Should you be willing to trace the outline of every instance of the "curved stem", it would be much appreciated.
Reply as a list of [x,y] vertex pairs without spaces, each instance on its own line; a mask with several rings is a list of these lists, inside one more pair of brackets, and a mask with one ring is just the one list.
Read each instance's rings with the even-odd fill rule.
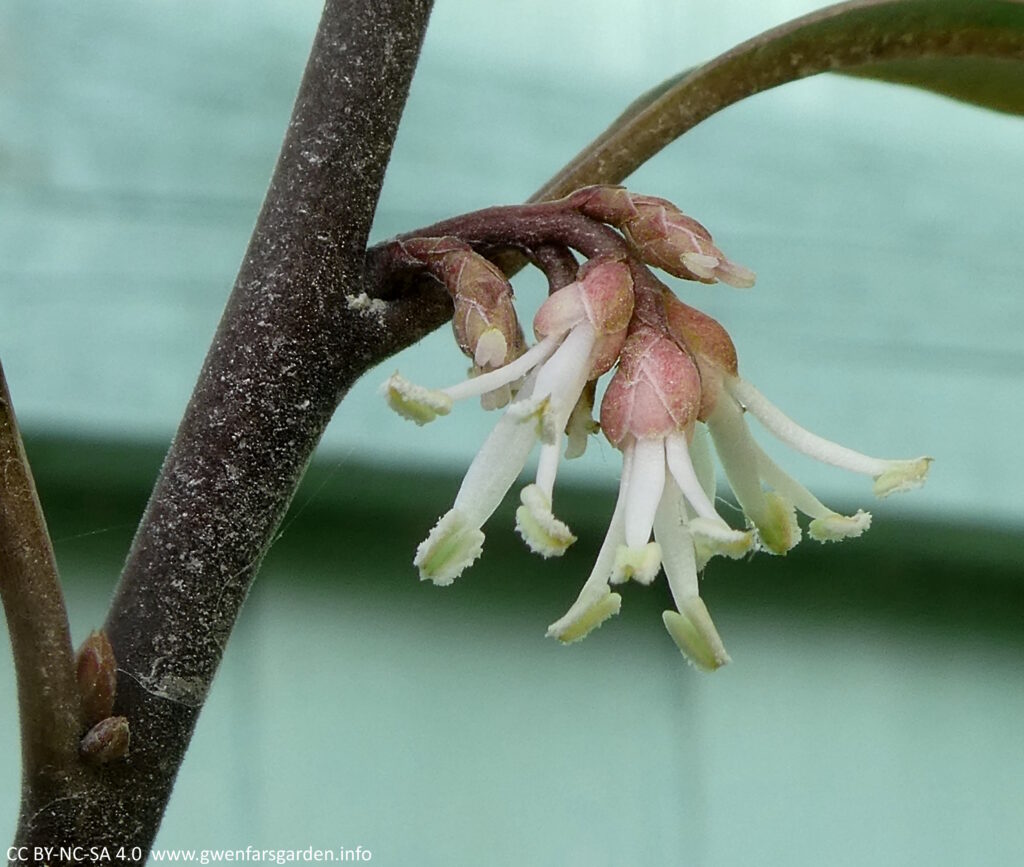
[[[903,0],[856,0],[824,8],[756,36],[712,60],[667,80],[636,100],[601,134],[533,195],[529,201],[555,200],[581,187],[599,183],[619,183],[667,145],[713,114],[743,99],[785,83],[825,72],[841,71],[914,82],[911,62],[939,58],[981,58],[1007,62],[1024,60],[1024,50],[1017,32],[983,20],[972,7],[976,4],[960,2],[907,2]],[[1020,15],[1021,0],[1007,0],[1001,7]],[[978,100],[998,108],[999,102]],[[956,88],[945,88],[953,95],[958,95]]]
[[532,251],[530,257],[535,265],[543,271],[548,280],[550,294],[575,281],[579,266],[575,257],[568,248],[555,244],[541,246]]
[[78,746],[81,735],[81,712],[67,614],[50,539],[17,423],[3,369],[0,364],[0,590],[8,624],[17,679],[24,788],[50,792],[63,777],[79,771]]

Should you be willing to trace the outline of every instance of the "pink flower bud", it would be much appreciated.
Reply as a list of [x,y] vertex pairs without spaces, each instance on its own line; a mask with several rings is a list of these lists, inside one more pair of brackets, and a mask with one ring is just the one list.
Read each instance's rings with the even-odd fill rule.
[[733,341],[722,325],[711,317],[684,303],[671,293],[666,291],[664,298],[666,321],[669,329],[674,337],[689,348],[697,356],[699,361],[704,361],[735,377],[738,372],[738,363],[737,354]]
[[672,203],[660,198],[644,196],[631,196],[637,214],[618,226],[645,262],[678,277],[706,283],[714,283],[720,280],[736,287],[748,287],[754,284],[754,273],[728,260],[714,244],[711,235],[703,225],[679,211]]
[[620,261],[607,259],[592,259],[580,266],[577,280],[551,294],[541,306],[534,319],[534,332],[539,339],[552,335],[564,333],[584,320],[601,336],[624,331],[628,324],[633,308],[632,278],[627,265]]
[[618,447],[629,437],[644,439],[662,437],[674,432],[686,430],[695,421],[701,400],[701,380],[694,361],[667,335],[647,326],[641,326],[630,334],[622,351],[619,367],[606,390],[601,409],[601,427],[610,443]]

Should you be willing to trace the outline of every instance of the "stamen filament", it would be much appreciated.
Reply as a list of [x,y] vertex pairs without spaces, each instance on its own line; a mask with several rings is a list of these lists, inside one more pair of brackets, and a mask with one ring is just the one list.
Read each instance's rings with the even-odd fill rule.
[[742,378],[725,378],[725,389],[768,429],[778,439],[798,451],[821,462],[857,473],[876,477],[904,461],[873,458],[823,438],[802,427],[771,403],[754,387]]
[[663,440],[659,439],[637,440],[632,443],[633,460],[632,475],[626,494],[626,543],[630,548],[639,549],[646,545],[650,539],[655,516],[665,486],[665,454]]
[[534,345],[522,355],[504,366],[440,390],[454,401],[474,396],[479,396],[511,383],[525,375],[533,368],[542,363],[558,348],[559,338],[548,337]]

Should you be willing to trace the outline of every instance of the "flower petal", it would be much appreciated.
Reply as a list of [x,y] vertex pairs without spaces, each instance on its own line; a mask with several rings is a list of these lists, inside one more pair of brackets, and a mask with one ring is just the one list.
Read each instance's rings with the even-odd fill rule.
[[[623,493],[628,477],[628,465],[624,462],[623,475],[618,498],[603,542],[590,575],[576,600],[563,617],[549,626],[546,634],[566,642],[578,640],[606,618],[596,621],[588,613],[600,604],[609,612],[605,617],[617,612],[621,597],[609,590],[608,584],[612,571],[617,550],[624,540],[624,498]],[[614,597],[613,601],[603,601],[607,596]],[[587,625],[581,632],[580,624]]]

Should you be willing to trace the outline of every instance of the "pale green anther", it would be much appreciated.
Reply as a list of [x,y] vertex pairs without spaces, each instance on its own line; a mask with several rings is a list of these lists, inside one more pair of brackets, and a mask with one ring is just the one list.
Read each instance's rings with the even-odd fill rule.
[[612,583],[624,583],[631,578],[641,584],[650,584],[656,576],[661,566],[661,546],[656,542],[650,542],[640,548],[634,548],[623,544],[617,547],[611,580]]
[[765,508],[760,520],[756,525],[761,546],[764,551],[783,556],[801,540],[801,532],[796,516],[794,507],[786,500],[774,492],[767,492],[764,496]]
[[700,597],[694,596],[683,601],[682,612],[668,610],[663,612],[663,621],[667,630],[684,656],[696,667],[704,671],[713,671],[731,662],[704,603]]
[[840,541],[845,539],[858,537],[870,527],[871,521],[871,514],[860,509],[854,516],[846,516],[836,513],[812,520],[808,529],[808,533],[811,538],[819,542]]
[[894,493],[909,491],[922,486],[926,479],[933,458],[923,457],[914,460],[902,461],[894,461],[886,471],[875,477],[873,488],[875,495],[882,498]]
[[481,555],[484,538],[484,533],[477,527],[470,525],[458,510],[452,509],[441,518],[426,539],[417,548],[414,565],[418,567],[422,580],[430,580],[437,585],[444,586],[450,584]]
[[599,599],[574,620],[560,633],[549,633],[565,644],[573,643],[582,639],[612,616],[619,612],[621,605],[621,596],[616,593],[609,591]]
[[568,526],[553,515],[550,502],[538,485],[532,483],[521,491],[522,504],[516,511],[516,528],[530,549],[534,552],[546,558],[561,556],[576,539]]
[[440,415],[448,415],[452,406],[452,399],[443,392],[423,387],[410,382],[396,372],[387,380],[382,389],[390,408],[403,417],[412,421],[421,426],[434,420]]

